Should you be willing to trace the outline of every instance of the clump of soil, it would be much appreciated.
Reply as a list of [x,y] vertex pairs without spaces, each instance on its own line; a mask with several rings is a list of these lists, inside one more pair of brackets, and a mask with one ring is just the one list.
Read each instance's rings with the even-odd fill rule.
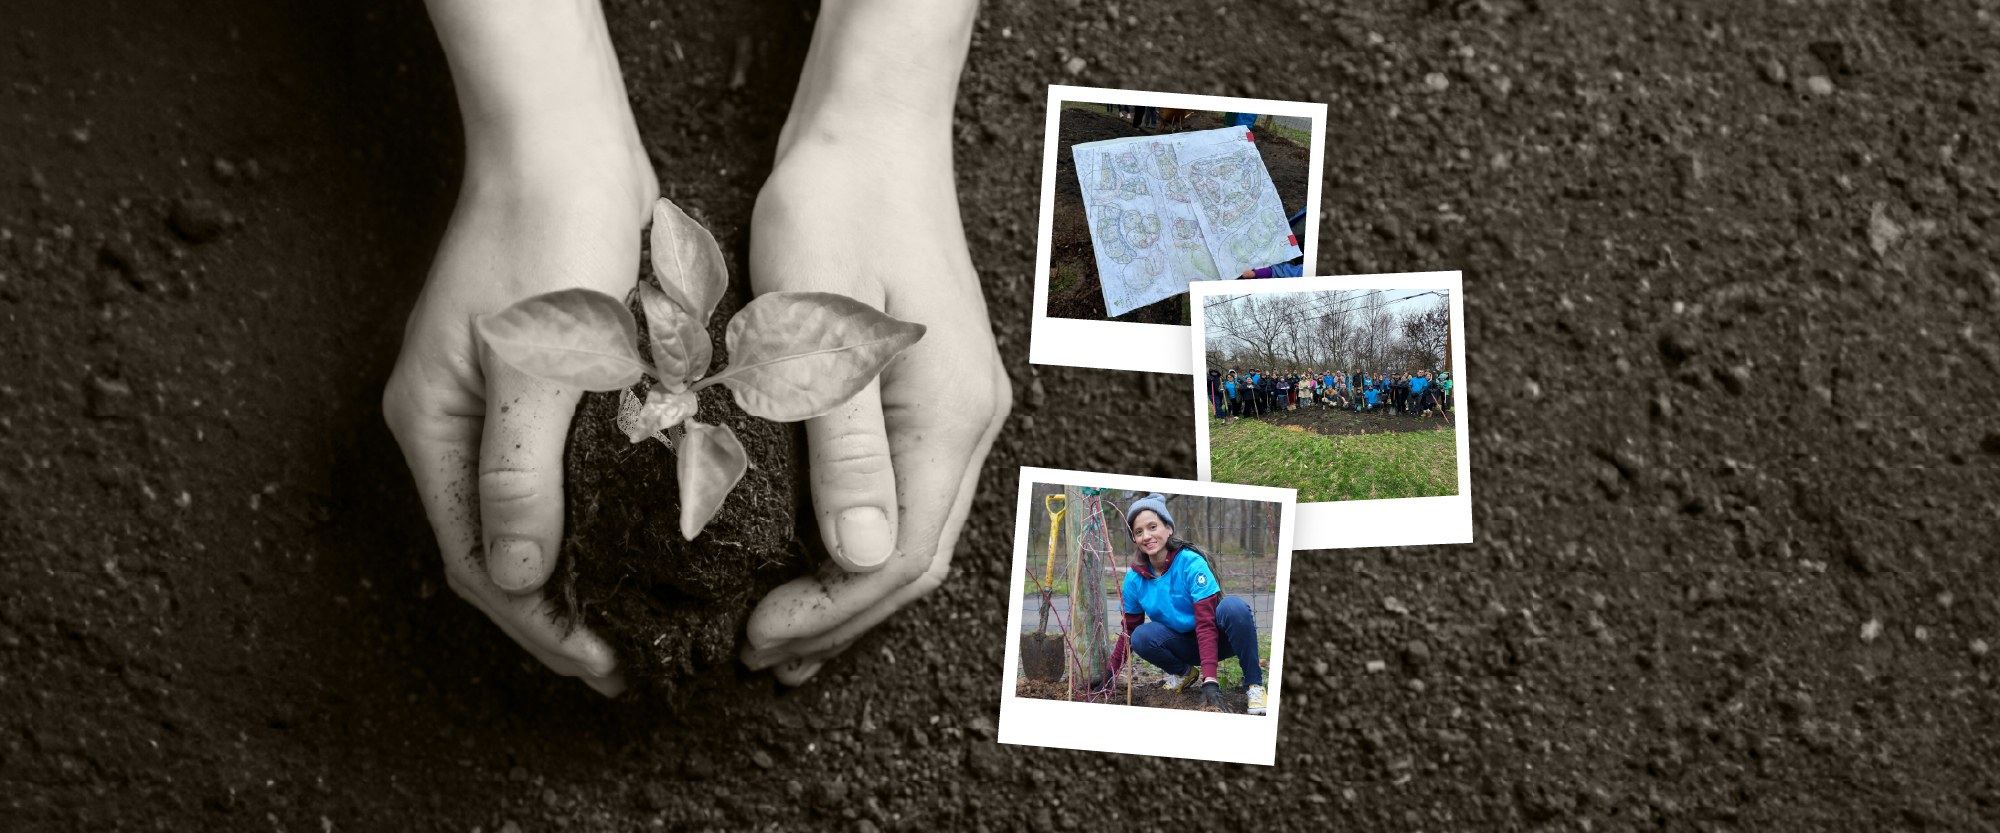
[[1329,436],[1344,436],[1454,429],[1456,412],[1448,412],[1443,415],[1434,413],[1430,416],[1396,414],[1386,411],[1359,413],[1349,410],[1315,406],[1302,406],[1296,410],[1275,412],[1261,417],[1244,417],[1283,426],[1295,427]]
[[1066,666],[1064,644],[1060,634],[1040,633],[1025,633],[1020,638],[1020,649],[1021,665],[1029,680],[1052,682],[1059,682],[1063,679]]
[[[721,385],[701,390],[695,419],[732,428],[749,456],[749,469],[713,519],[692,542],[679,533],[680,491],[674,450],[653,439],[633,444],[616,425],[621,396],[618,392],[585,394],[573,417],[565,456],[566,536],[549,592],[559,613],[598,632],[612,646],[627,677],[637,688],[672,692],[680,679],[733,662],[749,612],[766,591],[804,572],[826,556],[813,527],[801,425],[771,423],[744,413]],[[741,301],[727,297],[711,323],[726,321]],[[641,322],[641,351],[649,349],[642,313],[635,300],[629,305]]]
[[[1135,136],[1166,135],[1165,128],[1134,128],[1128,120],[1097,112],[1064,108],[1060,113],[1056,154],[1056,185],[1051,234],[1050,284],[1047,315],[1054,317],[1187,326],[1191,321],[1186,295],[1172,297],[1128,312],[1115,318],[1108,318],[1089,232],[1081,186],[1076,176],[1071,148],[1074,144]],[[1309,149],[1274,134],[1253,128],[1255,143],[1288,215],[1304,207],[1309,179]],[[1210,112],[1198,112],[1189,116],[1183,131],[1215,129],[1226,126]]]

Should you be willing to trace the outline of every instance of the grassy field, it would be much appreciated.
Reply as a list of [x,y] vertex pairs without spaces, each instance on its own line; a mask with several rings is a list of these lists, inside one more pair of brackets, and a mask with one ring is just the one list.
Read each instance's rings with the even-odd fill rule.
[[1260,124],[1255,130],[1262,132],[1270,133],[1286,139],[1299,146],[1310,148],[1311,134],[1307,131],[1296,129],[1272,122]]
[[1246,419],[1228,423],[1210,421],[1211,479],[1217,482],[1297,488],[1299,503],[1351,500],[1456,495],[1457,491],[1456,431],[1425,431],[1335,438]]

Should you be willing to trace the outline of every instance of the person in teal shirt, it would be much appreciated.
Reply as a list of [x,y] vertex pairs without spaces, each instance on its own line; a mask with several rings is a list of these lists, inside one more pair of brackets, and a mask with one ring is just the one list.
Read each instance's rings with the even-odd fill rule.
[[1129,530],[1138,549],[1121,587],[1123,629],[1107,667],[1088,684],[1093,691],[1106,689],[1122,669],[1128,644],[1132,652],[1170,674],[1164,686],[1174,693],[1198,688],[1204,709],[1229,710],[1220,688],[1217,667],[1222,659],[1237,657],[1243,673],[1249,714],[1266,714],[1267,704],[1255,619],[1247,601],[1226,594],[1203,553],[1177,535],[1164,495],[1153,493],[1132,503],[1124,510]]

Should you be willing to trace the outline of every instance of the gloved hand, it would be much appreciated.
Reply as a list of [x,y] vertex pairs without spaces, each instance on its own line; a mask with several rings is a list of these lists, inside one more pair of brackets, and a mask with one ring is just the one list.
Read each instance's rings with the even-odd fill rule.
[[1230,709],[1224,697],[1218,682],[1212,679],[1202,683],[1200,691],[1201,706],[1203,710],[1215,711],[1227,713]]

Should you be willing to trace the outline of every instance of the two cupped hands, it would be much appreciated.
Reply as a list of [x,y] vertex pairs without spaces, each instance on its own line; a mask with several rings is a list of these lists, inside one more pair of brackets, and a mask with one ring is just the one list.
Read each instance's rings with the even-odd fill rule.
[[[815,519],[834,562],[769,592],[749,618],[742,660],[752,670],[770,669],[785,684],[800,685],[877,623],[937,587],[947,575],[985,457],[1010,408],[1011,394],[960,222],[951,160],[949,111],[926,116],[904,108],[841,127],[842,108],[812,107],[788,124],[752,216],[749,273],[753,293],[798,290],[840,293],[927,328],[927,334],[849,402],[805,424]],[[504,106],[485,114],[460,86],[467,127],[467,164],[459,200],[405,331],[404,345],[384,393],[384,416],[404,454],[437,538],[449,585],[546,666],[613,697],[627,688],[611,648],[590,629],[559,619],[544,594],[564,533],[563,453],[571,417],[583,391],[529,376],[496,359],[476,336],[473,321],[529,296],[580,286],[623,298],[635,285],[634,261],[659,188],[614,75],[609,119],[539,119],[512,126]],[[910,140],[895,148],[859,138],[894,134]],[[884,134],[884,120],[907,117],[914,122]],[[553,125],[570,135],[524,135]]]

